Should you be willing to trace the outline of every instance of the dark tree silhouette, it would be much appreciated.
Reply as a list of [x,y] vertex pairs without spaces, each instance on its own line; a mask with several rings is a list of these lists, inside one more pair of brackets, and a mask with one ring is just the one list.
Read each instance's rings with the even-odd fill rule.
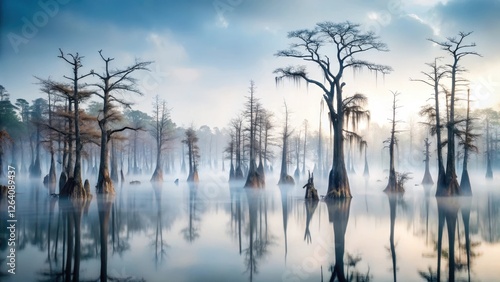
[[261,105],[259,101],[255,97],[255,85],[253,81],[250,81],[249,94],[245,108],[245,115],[248,119],[249,125],[248,131],[249,141],[249,168],[247,177],[245,187],[256,188],[261,188],[265,186],[265,182],[264,178],[263,171],[259,171],[256,161],[257,149],[260,150],[260,147],[258,147],[257,136],[257,129],[259,124],[258,122],[260,118],[260,112]]
[[452,57],[452,63],[447,65],[450,73],[451,79],[450,99],[448,107],[449,117],[448,121],[446,125],[447,131],[447,159],[444,186],[439,185],[435,196],[452,196],[461,194],[461,190],[457,180],[455,164],[455,144],[456,124],[461,121],[455,121],[455,105],[457,88],[458,74],[465,71],[464,69],[460,67],[459,63],[462,58],[469,55],[480,55],[476,52],[468,50],[475,47],[476,43],[465,43],[464,41],[472,32],[460,32],[457,37],[451,37],[447,38],[447,41],[441,42],[431,39],[430,41],[438,45],[438,46]]
[[119,97],[114,93],[121,93],[128,92],[141,95],[141,93],[136,87],[136,82],[132,75],[135,71],[147,70],[151,62],[145,62],[137,61],[130,66],[123,69],[110,70],[110,64],[115,58],[105,58],[100,49],[99,54],[105,65],[104,74],[98,74],[92,70],[91,74],[99,78],[99,83],[91,84],[99,89],[101,93],[93,93],[103,99],[103,106],[102,111],[98,117],[98,123],[101,130],[100,155],[100,161],[97,185],[97,192],[105,194],[115,194],[113,183],[110,177],[109,168],[109,147],[108,143],[111,139],[113,134],[129,129],[134,130],[138,129],[127,126],[119,128],[111,128],[112,123],[121,120],[121,114],[116,109],[117,104],[130,108],[130,103]]
[[189,171],[187,182],[199,182],[198,173],[198,169],[197,169],[199,157],[199,149],[197,144],[198,140],[199,140],[195,131],[193,128],[190,128],[185,131],[185,139],[181,141],[186,145],[188,149]]
[[165,100],[160,101],[158,94],[155,99],[153,114],[154,112],[152,134],[155,139],[156,145],[156,166],[153,174],[150,181],[163,182],[163,166],[162,153],[168,141],[170,140],[172,131],[174,127],[170,119],[170,115]]
[[424,185],[431,185],[434,183],[431,176],[429,168],[430,158],[430,153],[429,148],[431,143],[428,138],[425,138],[424,141],[425,149],[424,153],[425,159],[424,158],[425,167],[425,171],[423,179],[421,183]]
[[473,144],[479,135],[474,133],[473,134],[473,129],[472,120],[470,116],[470,90],[468,90],[467,95],[467,103],[465,125],[465,129],[463,134],[459,135],[461,139],[458,144],[463,146],[464,150],[462,173],[460,184],[461,190],[461,195],[466,196],[472,196],[471,184],[468,172],[468,164],[469,156],[470,152],[477,152],[478,148]]
[[344,269],[345,240],[345,236],[348,224],[350,211],[350,206],[351,198],[341,199],[326,202],[327,204],[329,219],[333,226],[334,236],[335,258],[335,263],[332,269],[332,273],[330,281],[335,281],[336,278],[339,281],[348,281]]
[[79,81],[87,76],[91,75],[91,73],[80,75],[78,70],[83,66],[81,61],[83,57],[77,53],[73,54],[64,54],[62,50],[59,48],[60,54],[58,57],[62,59],[71,66],[73,73],[73,77],[63,76],[72,83],[72,93],[71,100],[74,106],[74,130],[75,152],[75,160],[73,174],[69,176],[60,194],[63,196],[67,196],[73,198],[84,198],[92,196],[87,194],[84,189],[82,179],[81,156],[83,148],[83,145],[80,133],[80,114],[79,105],[81,96],[86,97],[90,96],[90,93],[86,92],[81,92],[79,89]]
[[[371,50],[378,51],[388,51],[387,46],[372,32],[363,32],[358,24],[354,24],[350,22],[337,23],[327,22],[321,22],[313,29],[306,29],[289,32],[287,37],[298,41],[291,44],[290,49],[277,52],[275,56],[303,60],[319,67],[322,73],[321,77],[317,79],[312,78],[306,71],[306,67],[290,67],[275,69],[276,81],[280,82],[284,79],[290,79],[296,82],[304,81],[309,84],[315,85],[324,93],[323,97],[330,112],[330,118],[334,131],[332,168],[329,179],[327,197],[351,197],[349,183],[344,160],[344,126],[343,89],[346,84],[343,80],[343,75],[346,70],[351,69],[355,70],[366,69],[376,73],[386,74],[393,70],[389,67],[358,59],[356,57]],[[332,45],[334,52],[331,56],[325,55],[321,52]]]
[[400,130],[396,130],[396,124],[401,121],[396,120],[396,111],[399,107],[397,104],[398,101],[397,98],[401,93],[391,91],[393,96],[392,111],[392,118],[390,119],[391,125],[391,135],[389,139],[383,142],[388,144],[390,158],[389,163],[389,178],[388,183],[384,191],[385,192],[404,192],[403,183],[400,183],[395,170],[394,157],[394,150],[397,145],[398,141],[396,135]]
[[423,72],[422,73],[427,79],[416,79],[413,81],[418,81],[424,83],[433,88],[433,92],[434,106],[424,106],[420,112],[420,116],[427,116],[429,128],[432,135],[436,135],[437,158],[438,162],[438,186],[445,186],[445,171],[443,159],[442,149],[444,145],[442,138],[442,131],[439,96],[440,92],[439,89],[441,81],[446,75],[447,73],[444,66],[438,66],[436,61],[440,58],[436,58],[433,63],[426,64],[432,69],[429,73]]

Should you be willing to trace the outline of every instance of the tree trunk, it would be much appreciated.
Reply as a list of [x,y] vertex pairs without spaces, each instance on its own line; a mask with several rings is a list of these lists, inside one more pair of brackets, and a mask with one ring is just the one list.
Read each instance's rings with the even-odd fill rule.
[[109,168],[109,155],[108,138],[106,120],[102,119],[99,123],[101,130],[101,141],[100,160],[98,176],[98,180],[96,188],[97,188],[97,193],[102,194],[114,194],[115,192],[114,186],[110,177]]
[[163,182],[163,175],[161,163],[161,151],[160,146],[161,145],[157,144],[157,148],[156,165],[154,172],[150,180],[150,181],[155,182]]
[[55,193],[56,183],[57,185],[57,179],[55,165],[54,151],[52,150],[51,149],[50,156],[50,165],[48,177],[48,186],[51,194]]
[[40,157],[40,142],[41,144],[40,138],[41,134],[40,133],[40,126],[37,126],[36,132],[36,136],[35,155],[35,159],[30,171],[30,177],[33,178],[40,178],[41,176]]
[[469,137],[470,131],[470,120],[469,116],[470,106],[470,91],[468,91],[467,98],[467,103],[466,126],[465,131],[464,154],[463,161],[462,174],[460,183],[461,191],[461,195],[466,196],[472,196],[471,186],[468,171],[469,146],[472,144],[468,144],[473,140]]
[[113,182],[118,183],[119,179],[118,173],[117,154],[117,153],[115,141],[112,137],[111,142],[111,160],[110,164],[111,166],[110,177]]
[[448,137],[447,148],[447,159],[445,179],[445,187],[438,187],[436,192],[436,196],[454,196],[460,194],[460,187],[458,183],[457,178],[455,167],[455,124],[455,118],[454,120],[455,111],[454,107],[455,103],[455,93],[456,79],[457,63],[456,60],[452,67],[451,74],[452,75],[451,80],[452,85],[451,88],[451,93],[449,111],[449,120],[447,123],[447,133]]
[[[333,151],[333,157],[332,170],[330,171],[328,187],[327,198],[352,198],[344,158],[344,149],[343,126],[343,118],[342,99],[338,97],[341,96],[337,92],[337,115],[330,109],[330,115],[333,125],[334,134]],[[329,105],[329,109],[334,106]]]
[[428,138],[427,137],[424,141],[425,145],[425,161],[424,159],[425,165],[425,171],[423,179],[421,183],[424,185],[431,185],[434,183],[431,176],[429,167],[430,159],[430,153],[429,151],[430,143],[428,140]]

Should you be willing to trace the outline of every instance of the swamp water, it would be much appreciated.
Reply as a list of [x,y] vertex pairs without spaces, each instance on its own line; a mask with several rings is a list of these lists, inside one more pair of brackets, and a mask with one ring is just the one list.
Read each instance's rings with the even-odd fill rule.
[[[182,181],[177,185],[168,177],[162,185],[154,185],[144,178],[141,185],[116,185],[116,196],[105,199],[95,195],[89,203],[73,202],[49,196],[42,184],[18,178],[16,212],[17,220],[16,275],[8,273],[7,259],[9,231],[7,227],[7,204],[5,199],[0,202],[0,281],[63,281],[77,269],[79,281],[99,281],[101,275],[119,281],[329,281],[331,276],[359,281],[439,281],[500,281],[500,191],[495,182],[473,185],[474,196],[470,198],[438,199],[434,197],[435,187],[416,186],[417,181],[410,181],[403,196],[388,196],[382,192],[386,182],[350,176],[353,199],[329,203],[305,201],[302,186],[307,180],[302,178],[295,187],[277,187],[277,179],[268,176],[266,189],[260,190],[243,189],[241,185],[227,183],[225,175],[214,173],[200,173],[201,183],[194,187]],[[326,182],[314,179],[320,195],[326,194]]]

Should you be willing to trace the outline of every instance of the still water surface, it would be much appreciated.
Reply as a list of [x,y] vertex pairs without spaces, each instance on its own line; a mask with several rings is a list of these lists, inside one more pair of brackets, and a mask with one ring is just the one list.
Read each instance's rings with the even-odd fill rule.
[[[333,275],[335,280],[344,278],[356,281],[456,281],[500,281],[500,190],[492,183],[473,186],[474,196],[470,198],[438,199],[434,197],[435,187],[415,186],[416,181],[410,183],[404,196],[389,196],[381,192],[385,183],[351,176],[352,200],[316,203],[305,201],[302,186],[278,188],[276,179],[267,179],[268,186],[263,190],[247,190],[236,184],[229,185],[222,174],[200,174],[202,181],[197,187],[181,182],[177,187],[169,177],[162,185],[153,185],[145,178],[140,185],[125,184],[116,187],[117,195],[112,198],[95,197],[88,203],[68,202],[50,196],[42,185],[20,180],[17,187],[17,216],[16,275],[7,274],[6,260],[8,231],[6,227],[7,211],[5,199],[0,204],[1,225],[0,238],[0,281],[64,281],[66,273],[77,273],[79,281],[97,281],[104,276],[117,281],[329,281]],[[321,195],[326,193],[325,182],[316,178],[316,185]]]

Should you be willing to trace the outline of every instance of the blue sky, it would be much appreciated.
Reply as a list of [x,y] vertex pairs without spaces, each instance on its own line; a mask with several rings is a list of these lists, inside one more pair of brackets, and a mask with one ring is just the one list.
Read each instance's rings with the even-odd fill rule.
[[442,40],[461,31],[475,31],[470,39],[477,43],[477,50],[483,58],[466,58],[462,64],[470,70],[467,75],[476,98],[476,106],[491,106],[499,103],[498,94],[500,86],[500,56],[497,50],[500,38],[500,0],[350,0],[246,0],[126,1],[112,0],[98,1],[52,0],[29,1],[3,0],[1,4],[0,82],[11,94],[11,99],[22,98],[33,100],[41,95],[33,75],[59,80],[71,70],[57,56],[59,47],[66,52],[78,52],[85,56],[83,71],[103,70],[98,51],[102,49],[105,56],[115,58],[115,68],[123,67],[138,59],[154,61],[150,73],[138,73],[139,86],[144,92],[144,97],[131,96],[137,108],[147,112],[151,107],[152,97],[158,94],[167,101],[172,110],[172,118],[180,125],[206,125],[223,127],[240,111],[251,79],[257,84],[257,96],[281,119],[285,98],[293,114],[292,119],[299,124],[304,119],[317,120],[320,92],[312,86],[296,88],[292,83],[276,87],[272,71],[278,67],[303,63],[274,57],[275,52],[288,46],[287,32],[295,29],[312,28],[315,23],[326,20],[337,22],[348,20],[362,24],[363,28],[376,31],[392,51],[382,54],[371,53],[366,56],[371,61],[391,65],[395,71],[383,79],[370,76],[368,72],[344,77],[350,93],[360,92],[367,94],[374,121],[385,122],[391,96],[389,90],[397,90],[403,93],[401,97],[405,118],[414,113],[427,98],[431,90],[409,81],[409,77],[419,78],[419,72],[426,69],[424,64],[443,54],[426,39],[431,38]]

